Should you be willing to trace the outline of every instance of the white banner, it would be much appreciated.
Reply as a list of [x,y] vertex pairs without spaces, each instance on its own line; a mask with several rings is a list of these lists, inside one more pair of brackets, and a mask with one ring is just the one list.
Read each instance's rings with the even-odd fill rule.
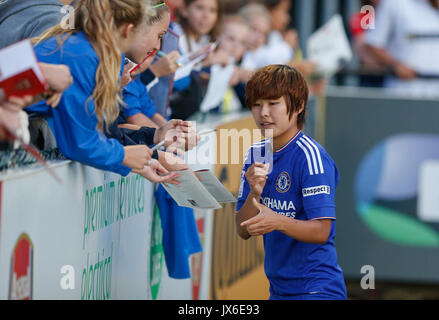
[[100,299],[192,299],[192,279],[176,280],[168,278],[161,241],[161,223],[154,220],[154,210],[153,185],[136,174],[125,177],[69,162],[65,162],[52,166],[63,181],[61,186],[45,171],[38,169],[22,170],[0,176],[1,187],[0,236],[0,299],[81,299],[85,300]]

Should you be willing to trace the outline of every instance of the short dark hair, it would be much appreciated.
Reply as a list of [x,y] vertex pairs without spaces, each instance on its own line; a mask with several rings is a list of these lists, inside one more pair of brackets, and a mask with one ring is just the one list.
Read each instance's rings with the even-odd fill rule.
[[257,101],[261,99],[265,100],[285,98],[288,110],[288,114],[291,120],[292,115],[303,107],[303,110],[298,114],[297,125],[299,129],[303,129],[306,121],[306,115],[309,93],[309,89],[306,80],[300,72],[294,68],[286,65],[271,65],[260,69],[253,75],[247,84],[246,89],[246,97],[245,102],[247,107],[251,109]]

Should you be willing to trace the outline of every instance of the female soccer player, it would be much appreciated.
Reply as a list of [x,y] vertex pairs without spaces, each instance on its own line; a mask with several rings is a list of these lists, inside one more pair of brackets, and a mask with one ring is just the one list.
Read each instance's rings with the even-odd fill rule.
[[[335,191],[339,178],[337,167],[329,155],[318,143],[301,132],[305,124],[306,108],[309,92],[305,79],[295,68],[281,65],[271,65],[257,71],[248,83],[246,90],[246,104],[251,110],[256,123],[266,138],[272,138],[253,145],[247,154],[241,179],[241,185],[237,208],[237,233],[244,239],[248,239],[252,236],[264,236],[265,258],[265,271],[270,284],[270,299],[346,299],[346,290],[342,271],[337,262],[337,256],[334,244],[335,230]],[[255,163],[256,155],[268,155],[271,151],[267,148],[273,148],[272,169],[269,163]]]

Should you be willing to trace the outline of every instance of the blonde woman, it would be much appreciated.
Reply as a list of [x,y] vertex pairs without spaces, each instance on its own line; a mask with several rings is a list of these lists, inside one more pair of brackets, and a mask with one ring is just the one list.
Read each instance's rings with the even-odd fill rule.
[[[145,0],[79,0],[75,8],[75,30],[63,29],[61,25],[53,27],[36,40],[35,50],[40,62],[64,64],[70,68],[74,83],[64,93],[57,108],[51,108],[43,102],[30,107],[28,111],[45,114],[54,133],[60,151],[68,158],[99,169],[127,175],[132,171],[138,173],[154,182],[166,182],[174,179],[176,174],[161,176],[168,172],[156,161],[152,159],[153,153],[146,145],[123,147],[117,140],[105,138],[104,132],[109,124],[113,123],[119,114],[120,94],[120,79],[124,52],[133,62],[142,62],[149,54],[144,39],[144,35],[155,20],[160,18],[161,6],[153,9],[155,1]],[[154,137],[155,141],[165,133],[157,131]]]

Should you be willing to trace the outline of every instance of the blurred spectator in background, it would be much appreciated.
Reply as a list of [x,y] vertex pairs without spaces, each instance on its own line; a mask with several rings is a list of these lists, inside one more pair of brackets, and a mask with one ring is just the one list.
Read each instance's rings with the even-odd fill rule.
[[239,67],[239,65],[244,55],[247,50],[247,46],[248,38],[251,35],[250,30],[245,20],[237,15],[231,15],[226,17],[225,16],[222,32],[220,37],[221,41],[219,46],[221,50],[224,50],[227,54],[233,58],[236,64],[235,72],[233,78],[232,76],[231,85],[234,86],[241,82],[246,82],[247,78],[246,73],[242,74],[243,69]]
[[174,21],[175,19],[175,11],[176,11],[180,10],[183,6],[184,4],[184,0],[166,0],[165,2],[167,5],[170,11],[171,15],[171,21]]
[[439,53],[439,2],[435,0],[381,0],[376,11],[376,28],[368,30],[365,38],[369,52],[381,64],[387,68],[392,75],[387,76],[385,80],[385,87],[391,89],[396,93],[408,94],[420,96],[439,96],[439,61],[437,57]]
[[250,35],[250,31],[248,26],[245,20],[238,16],[234,15],[230,15],[225,17],[220,37],[221,41],[219,45],[219,48],[226,51],[238,63],[242,58],[247,49],[247,40]]
[[312,93],[317,94],[322,94],[326,86],[326,80],[322,79],[310,79],[316,68],[314,63],[304,59],[299,43],[299,39],[297,31],[289,27],[291,22],[291,0],[259,0],[268,10],[271,16],[272,26],[272,30],[269,35],[267,46],[267,55],[269,58],[266,64],[287,64],[297,69],[306,78]]
[[[216,42],[221,31],[222,19],[222,2],[219,0],[184,0],[184,6],[176,14],[176,21],[181,27],[179,46],[180,52],[182,56],[199,51],[211,43]],[[171,96],[170,106],[172,110],[171,118],[185,120],[199,111],[204,94],[205,86],[200,75],[202,67],[208,67],[217,63],[224,65],[228,56],[214,54],[209,56],[203,63],[203,65],[196,66],[188,79],[187,85],[176,92]],[[177,81],[176,86],[180,86]]]
[[284,35],[288,29],[291,19],[290,13],[291,9],[291,0],[261,0],[261,3],[266,6],[270,13],[272,22],[271,31],[269,34],[267,41],[266,53],[267,57],[267,65],[274,64],[286,64],[292,61],[294,56],[294,51],[292,46],[284,40]]
[[250,32],[247,43],[248,49],[244,56],[241,67],[248,70],[255,70],[268,64],[267,63],[266,53],[264,47],[267,42],[272,23],[270,14],[266,8],[260,4],[250,4],[245,6],[239,11],[239,15],[247,22]]
[[[379,60],[366,48],[365,34],[367,29],[365,28],[366,24],[374,23],[371,21],[365,21],[365,20],[374,18],[375,15],[367,9],[378,7],[380,0],[360,0],[362,11],[355,14],[350,18],[349,28],[352,36],[352,46],[358,58],[360,66],[360,74],[359,78],[361,87],[383,87],[383,67]],[[366,8],[365,6],[370,6],[370,8]]]
[[220,33],[222,16],[221,4],[220,0],[184,0],[184,5],[178,12],[177,17],[177,21],[181,26],[183,30],[183,34],[180,38],[180,48],[183,55],[197,51],[207,45],[211,42],[215,42]]
[[248,44],[248,39],[251,35],[250,29],[245,19],[244,19],[238,15],[229,15],[224,18],[223,26],[221,36],[220,49],[225,51],[228,55],[232,57],[235,65],[235,70],[233,75],[229,82],[230,88],[227,92],[222,105],[221,112],[229,112],[238,109],[242,106],[244,106],[245,98],[245,84],[248,80],[253,72],[253,70],[247,70],[242,68],[241,65],[243,57],[247,50]]
[[321,94],[325,91],[327,81],[323,79],[311,77],[317,65],[304,59],[299,44],[299,40],[297,31],[289,28],[291,20],[290,12],[291,8],[291,0],[259,0],[259,3],[250,4],[244,7],[240,10],[240,14],[247,22],[251,30],[251,35],[248,40],[249,51],[245,54],[241,68],[248,70],[256,70],[267,65],[276,64],[287,64],[292,66],[301,72],[307,80],[310,87],[311,92],[317,95]]
[[252,2],[256,2],[253,0],[222,0],[223,4],[224,12],[225,15],[234,15],[244,6]]
[[[0,1],[0,49],[17,42],[21,40],[38,36],[51,27],[59,23],[63,16],[61,10],[63,3],[58,0],[8,0],[4,1]],[[70,1],[64,1],[64,3],[68,3]]]

